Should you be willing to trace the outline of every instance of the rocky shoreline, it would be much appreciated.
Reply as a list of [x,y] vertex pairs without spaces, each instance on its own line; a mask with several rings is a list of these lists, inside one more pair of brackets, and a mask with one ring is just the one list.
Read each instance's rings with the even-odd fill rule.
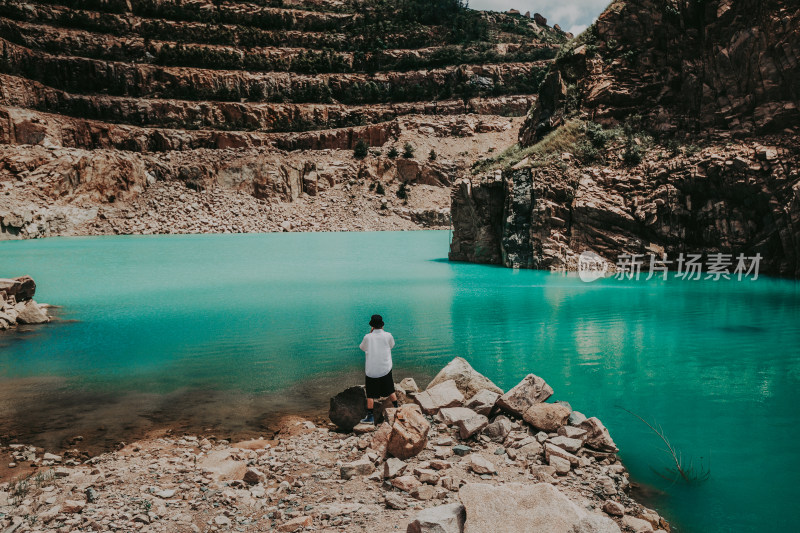
[[7,330],[18,325],[33,325],[46,323],[50,321],[48,310],[51,306],[44,304],[38,304],[33,298],[36,288],[34,281],[29,275],[11,279],[0,278],[0,331]]
[[166,432],[91,458],[75,449],[57,455],[15,442],[0,446],[0,530],[8,532],[67,531],[141,531],[145,532],[220,531],[317,531],[498,532],[547,531],[650,532],[671,530],[665,520],[630,497],[631,481],[608,431],[597,418],[582,415],[563,402],[546,402],[554,392],[543,379],[531,374],[505,393],[460,358],[454,359],[421,391],[410,377],[396,385],[401,407],[377,409],[379,425],[370,427],[356,424],[366,408],[363,388],[354,386],[331,399],[330,423],[289,418],[274,437],[233,443],[212,436],[179,436]]

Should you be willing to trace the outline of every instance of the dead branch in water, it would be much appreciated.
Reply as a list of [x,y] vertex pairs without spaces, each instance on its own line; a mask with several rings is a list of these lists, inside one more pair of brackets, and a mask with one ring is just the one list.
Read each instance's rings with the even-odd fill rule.
[[670,455],[675,465],[674,468],[665,467],[665,471],[671,475],[669,476],[665,475],[651,466],[651,469],[659,476],[670,481],[675,482],[682,480],[687,483],[697,483],[705,481],[710,477],[710,465],[704,465],[701,457],[699,469],[695,469],[694,459],[690,457],[687,464],[681,452],[674,447],[669,441],[660,425],[655,426],[639,415],[623,407],[617,406],[621,409],[627,412],[640,420],[658,436],[666,446],[665,452]]

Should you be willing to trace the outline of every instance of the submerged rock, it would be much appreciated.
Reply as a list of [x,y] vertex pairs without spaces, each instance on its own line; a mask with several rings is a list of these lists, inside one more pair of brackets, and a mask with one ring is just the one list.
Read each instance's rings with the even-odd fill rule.
[[366,415],[366,393],[364,388],[360,386],[356,386],[346,389],[330,399],[330,406],[328,415],[331,421],[339,428],[346,431],[352,430]]

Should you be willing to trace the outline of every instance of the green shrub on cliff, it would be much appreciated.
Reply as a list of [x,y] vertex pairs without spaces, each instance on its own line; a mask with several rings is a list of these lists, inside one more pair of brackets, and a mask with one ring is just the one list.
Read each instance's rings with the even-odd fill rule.
[[359,139],[354,148],[353,154],[356,159],[361,159],[365,158],[368,154],[368,145],[361,139]]
[[413,145],[409,142],[406,142],[404,146],[403,157],[407,159],[411,159],[414,157],[415,149]]

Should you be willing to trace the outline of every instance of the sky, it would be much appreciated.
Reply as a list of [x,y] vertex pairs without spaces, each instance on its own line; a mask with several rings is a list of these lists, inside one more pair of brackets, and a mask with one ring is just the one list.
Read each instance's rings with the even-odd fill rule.
[[577,35],[593,22],[597,17],[609,4],[611,0],[469,0],[469,7],[481,10],[506,11],[513,8],[518,10],[523,14],[527,11],[534,13],[538,12],[548,20],[548,25],[559,24],[562,29]]

